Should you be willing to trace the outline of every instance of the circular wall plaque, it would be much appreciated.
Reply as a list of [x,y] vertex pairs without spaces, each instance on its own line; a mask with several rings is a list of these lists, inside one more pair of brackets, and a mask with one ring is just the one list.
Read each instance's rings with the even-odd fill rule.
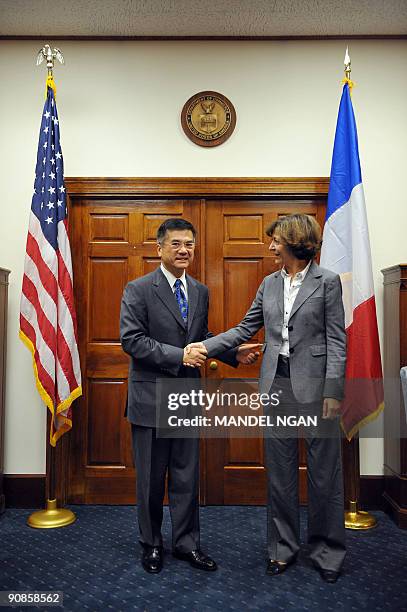
[[226,97],[219,93],[212,91],[204,91],[196,94],[189,99],[185,104],[181,113],[181,121],[183,129],[188,138],[200,146],[211,147],[219,145],[226,141],[230,137],[234,130],[236,123],[236,113],[232,103]]

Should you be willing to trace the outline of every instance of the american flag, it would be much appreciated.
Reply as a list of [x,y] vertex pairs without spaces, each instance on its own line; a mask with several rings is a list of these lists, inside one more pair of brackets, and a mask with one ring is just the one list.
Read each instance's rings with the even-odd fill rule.
[[34,374],[38,391],[51,413],[50,443],[54,446],[60,436],[72,427],[71,403],[82,394],[80,365],[77,343],[76,318],[73,294],[73,283],[71,254],[67,230],[67,208],[63,172],[63,161],[60,143],[60,130],[53,86],[48,86],[40,130],[34,186],[29,223],[20,309],[20,337],[32,353]]

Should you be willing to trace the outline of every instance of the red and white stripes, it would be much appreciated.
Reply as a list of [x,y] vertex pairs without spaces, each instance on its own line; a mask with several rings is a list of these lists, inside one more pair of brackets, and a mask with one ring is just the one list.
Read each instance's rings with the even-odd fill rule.
[[31,210],[27,243],[20,312],[20,335],[33,354],[37,386],[41,396],[53,414],[53,423],[51,434],[51,443],[55,444],[62,433],[71,427],[70,406],[73,400],[81,394],[81,375],[76,330],[76,319],[73,296],[71,255],[65,219],[58,222],[58,247],[56,251],[45,237],[37,216]]

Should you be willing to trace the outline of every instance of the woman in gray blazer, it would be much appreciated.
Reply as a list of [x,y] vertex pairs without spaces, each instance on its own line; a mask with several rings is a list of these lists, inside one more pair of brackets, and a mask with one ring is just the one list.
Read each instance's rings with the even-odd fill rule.
[[209,357],[247,341],[264,325],[265,331],[265,344],[259,384],[261,393],[279,393],[280,403],[276,408],[270,407],[269,413],[276,419],[276,426],[270,427],[265,436],[265,452],[268,481],[268,557],[266,573],[273,576],[281,574],[295,561],[300,549],[300,531],[298,485],[298,434],[292,427],[278,427],[277,416],[313,416],[307,421],[319,424],[304,428],[307,452],[308,496],[308,537],[309,557],[325,581],[336,582],[346,554],[345,543],[344,512],[340,430],[338,415],[343,394],[346,358],[346,340],[341,282],[338,275],[319,266],[314,260],[321,246],[321,229],[313,217],[303,214],[294,214],[276,220],[266,232],[271,238],[270,250],[281,263],[281,269],[265,277],[249,310],[242,321],[236,327],[203,342]]

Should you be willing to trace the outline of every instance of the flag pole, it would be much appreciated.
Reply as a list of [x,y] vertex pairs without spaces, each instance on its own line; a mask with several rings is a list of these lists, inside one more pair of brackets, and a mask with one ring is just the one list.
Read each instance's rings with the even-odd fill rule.
[[[376,519],[368,512],[359,510],[360,486],[360,470],[359,447],[359,437],[357,433],[349,440],[346,437],[343,442],[343,455],[345,499],[345,528],[355,530],[366,530],[375,527],[377,523]],[[351,78],[351,62],[347,46],[344,61],[344,65],[345,81],[350,89],[353,85]]]
[[[76,520],[76,516],[70,509],[64,508],[58,508],[56,496],[56,483],[55,464],[56,458],[55,447],[56,441],[47,445],[46,473],[47,473],[46,509],[34,512],[27,518],[27,524],[33,528],[57,528],[66,526],[71,524]],[[55,86],[53,80],[53,70],[55,57],[62,63],[64,63],[63,56],[59,49],[52,49],[47,43],[39,52],[37,56],[37,65],[46,60],[47,69],[46,94],[49,86],[53,88],[55,93]],[[47,419],[47,440],[50,440],[50,433],[52,429],[52,419],[55,419],[54,415],[50,415]]]
[[[46,468],[47,474],[47,490],[46,509],[34,512],[27,518],[27,524],[33,528],[57,528],[66,526],[71,524],[76,520],[76,516],[69,508],[58,508],[56,496],[55,464],[56,458],[55,447],[48,443],[47,450],[47,464]],[[47,420],[47,436],[51,427],[52,414]]]
[[368,512],[359,510],[360,486],[359,440],[358,434],[357,434],[349,441],[345,438],[343,442],[344,485],[345,501],[345,507],[348,508],[345,512],[345,528],[355,530],[366,530],[375,527],[377,524],[375,517]]

